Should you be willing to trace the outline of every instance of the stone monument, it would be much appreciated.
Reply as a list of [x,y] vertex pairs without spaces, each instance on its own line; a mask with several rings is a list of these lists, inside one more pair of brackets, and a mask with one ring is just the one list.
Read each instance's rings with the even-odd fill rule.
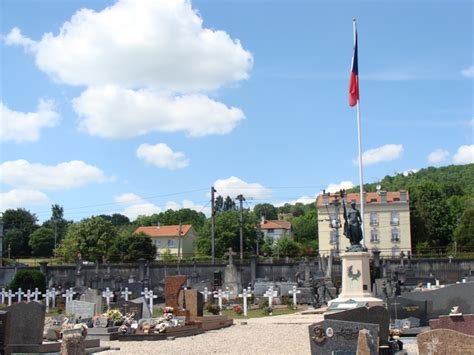
[[362,243],[363,237],[361,225],[362,221],[360,213],[357,209],[355,200],[351,201],[350,208],[346,210],[345,192],[341,190],[343,208],[344,224],[344,235],[349,239],[351,244],[346,250],[346,252],[341,253],[342,265],[342,283],[341,292],[337,298],[329,302],[329,309],[331,309],[331,304],[336,301],[339,305],[343,302],[351,300],[370,306],[383,305],[383,301],[373,296],[371,291],[370,268],[369,262],[370,254]]
[[225,269],[224,274],[224,288],[229,291],[233,298],[237,298],[239,291],[241,288],[241,275],[238,269],[233,263],[233,255],[237,254],[231,250],[233,249],[229,247],[229,251],[225,255],[229,257],[229,262]]

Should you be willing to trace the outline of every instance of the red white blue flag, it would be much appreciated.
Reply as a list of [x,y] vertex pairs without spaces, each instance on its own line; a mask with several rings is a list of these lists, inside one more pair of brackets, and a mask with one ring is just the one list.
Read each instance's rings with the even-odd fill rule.
[[357,35],[357,31],[355,28],[354,37],[354,45],[352,63],[349,90],[349,105],[352,107],[356,105],[359,99],[359,89],[358,66],[358,58]]

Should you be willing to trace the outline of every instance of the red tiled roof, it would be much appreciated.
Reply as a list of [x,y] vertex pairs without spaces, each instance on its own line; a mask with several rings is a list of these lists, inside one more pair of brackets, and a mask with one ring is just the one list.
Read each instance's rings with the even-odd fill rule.
[[[381,203],[381,197],[379,193],[375,192],[367,192],[366,195],[366,199],[365,204],[375,203]],[[395,202],[400,202],[400,191],[396,192],[386,192],[386,200],[388,203]],[[360,193],[348,193],[346,197],[346,202],[349,203],[354,199],[358,205],[360,202]],[[317,206],[323,206],[323,196],[321,193],[317,198]],[[334,202],[334,196],[330,195],[328,199],[328,203]],[[406,200],[409,201],[409,193],[405,191],[406,195]]]
[[[134,234],[138,234],[142,233],[148,236],[153,237],[177,237],[179,232],[179,225],[169,225],[165,226],[145,226],[137,228],[134,232]],[[182,237],[184,236],[189,232],[192,227],[192,224],[186,224],[181,226]]]
[[260,224],[262,230],[263,229],[282,229],[291,230],[291,223],[287,221],[279,220],[265,220],[264,222]]

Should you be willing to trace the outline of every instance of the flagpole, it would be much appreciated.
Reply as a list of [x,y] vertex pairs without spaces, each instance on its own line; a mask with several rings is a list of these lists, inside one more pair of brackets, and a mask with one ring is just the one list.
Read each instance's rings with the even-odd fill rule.
[[[365,201],[363,191],[363,170],[362,153],[361,132],[360,109],[360,94],[356,104],[357,111],[357,115],[358,137],[358,141],[359,163],[359,169],[360,191],[360,199],[361,225],[362,233],[363,237],[361,241],[363,246],[365,247],[365,238],[364,207]],[[354,17],[353,21],[354,43],[356,39],[356,20]]]

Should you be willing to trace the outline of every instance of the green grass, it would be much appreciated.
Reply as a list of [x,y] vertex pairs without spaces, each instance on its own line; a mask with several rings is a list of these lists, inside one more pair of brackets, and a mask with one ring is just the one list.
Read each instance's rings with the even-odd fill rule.
[[55,265],[62,264],[63,260],[59,258],[20,258],[14,260],[18,262],[29,266],[33,266],[34,267],[39,266],[39,263],[44,261],[48,262],[49,265]]
[[[262,309],[254,309],[248,310],[248,314],[247,317],[242,314],[240,315],[236,314],[232,309],[222,311],[222,315],[225,315],[229,318],[234,319],[247,319],[251,318],[270,317],[288,314],[292,314],[303,310],[301,307],[296,310],[288,308],[277,308],[272,311],[272,316],[263,314]],[[204,312],[204,315],[206,316],[213,315],[207,312]]]

